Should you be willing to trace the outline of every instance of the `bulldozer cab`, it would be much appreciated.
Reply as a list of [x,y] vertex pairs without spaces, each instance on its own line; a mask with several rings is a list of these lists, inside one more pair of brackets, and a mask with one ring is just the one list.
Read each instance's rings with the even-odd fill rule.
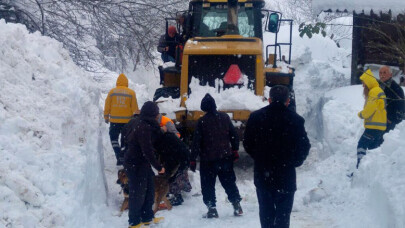
[[199,1],[190,2],[190,10],[193,22],[191,26],[192,36],[195,37],[219,37],[227,34],[236,34],[245,37],[256,37],[262,40],[261,9],[263,6],[263,2],[259,1],[251,2],[250,3],[244,2],[237,3],[237,26],[232,33],[228,28],[230,25],[228,22],[228,3],[225,1],[211,1],[207,2]]

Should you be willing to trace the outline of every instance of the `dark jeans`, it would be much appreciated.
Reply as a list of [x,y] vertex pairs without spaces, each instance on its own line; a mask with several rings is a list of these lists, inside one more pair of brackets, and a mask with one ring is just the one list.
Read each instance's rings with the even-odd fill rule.
[[259,206],[259,211],[261,226],[263,228],[288,228],[290,223],[290,215],[292,210],[294,198],[294,192],[290,193],[280,193],[275,190],[269,190],[262,188],[256,188]]
[[372,149],[378,148],[383,142],[383,136],[385,132],[386,131],[371,129],[365,129],[364,133],[363,134],[359,140],[357,148],[357,169],[362,158],[362,157],[366,155],[366,151]]
[[122,129],[124,127],[125,123],[110,123],[109,133],[112,146],[117,160],[118,161],[119,161],[120,156],[124,156],[120,154],[121,152],[121,150],[120,145],[118,139]]
[[200,164],[200,170],[201,184],[203,199],[204,203],[209,207],[215,207],[216,205],[215,187],[216,177],[218,176],[219,180],[225,191],[228,196],[229,201],[233,203],[236,202],[240,202],[241,198],[238,189],[236,185],[236,177],[233,168],[233,160],[219,160],[221,161],[207,162],[202,161]]
[[152,221],[154,214],[152,208],[154,201],[154,174],[150,166],[141,165],[126,170],[129,180],[129,214],[128,212],[129,219],[128,221],[130,226],[138,225],[139,223]]
[[169,62],[175,62],[175,58],[167,53],[168,52],[163,52],[161,55],[161,57],[164,63]]
[[386,128],[385,133],[387,133],[395,128],[396,124],[397,123],[390,122],[392,123],[387,123],[387,130]]

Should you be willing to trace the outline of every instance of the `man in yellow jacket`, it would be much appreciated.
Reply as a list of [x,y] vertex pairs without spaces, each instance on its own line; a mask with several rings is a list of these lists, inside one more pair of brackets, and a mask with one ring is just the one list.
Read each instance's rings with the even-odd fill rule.
[[357,168],[358,168],[360,161],[366,154],[367,149],[374,149],[378,147],[382,144],[383,140],[383,135],[386,129],[387,125],[386,98],[384,91],[380,88],[378,82],[371,71],[372,70],[367,70],[360,78],[363,84],[364,90],[364,95],[366,99],[365,105],[363,110],[358,113],[358,116],[362,119],[364,119],[364,124],[365,130],[358,143],[357,150]]
[[109,133],[112,145],[115,155],[117,159],[117,165],[121,165],[123,164],[120,158],[124,157],[120,155],[120,146],[118,140],[119,136],[124,125],[129,122],[132,117],[133,113],[139,113],[137,101],[135,93],[133,90],[128,88],[128,78],[123,74],[119,74],[116,84],[116,87],[110,90],[105,101],[104,114],[104,118],[106,123],[110,123]]

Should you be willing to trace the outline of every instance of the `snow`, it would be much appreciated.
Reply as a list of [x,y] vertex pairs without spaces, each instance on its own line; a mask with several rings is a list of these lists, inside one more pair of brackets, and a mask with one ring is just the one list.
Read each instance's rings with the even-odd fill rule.
[[[61,43],[36,33],[30,35],[24,26],[6,23],[0,19],[0,116],[0,227],[127,227],[128,212],[118,213],[123,199],[116,181],[117,167],[108,134],[108,125],[103,123],[102,112],[105,97],[109,90],[114,87],[118,72],[108,72],[101,74],[88,73],[75,66]],[[312,39],[299,37],[294,27],[292,58],[292,66],[296,69],[294,82],[297,104],[297,112],[306,119],[306,126],[312,145],[309,157],[297,172],[298,188],[291,217],[291,227],[347,227],[351,228],[364,227],[405,227],[405,158],[402,154],[405,149],[405,123],[398,124],[397,128],[384,136],[385,141],[380,148],[368,152],[357,171],[355,167],[357,142],[364,129],[362,120],[356,116],[364,104],[361,86],[350,86],[350,46],[342,45],[339,49],[333,40],[315,34]],[[253,178],[251,161],[242,150],[240,161],[236,163],[237,183],[243,200],[241,204],[245,213],[242,217],[235,218],[223,188],[217,183],[217,194],[219,219],[209,220],[200,217],[206,210],[202,200],[199,173],[189,173],[193,191],[184,194],[185,203],[171,210],[158,212],[157,216],[165,216],[165,221],[159,227],[260,227],[259,213]],[[217,101],[218,109],[241,108],[254,110],[266,105],[267,87],[263,98],[256,96],[245,87],[229,89],[220,93],[213,88],[200,85],[194,78],[191,84],[193,94],[187,100],[187,107],[197,110],[205,93],[210,92]],[[125,72],[130,80],[129,87],[136,91],[139,106],[152,98],[154,90],[159,87],[159,76],[154,67],[138,67],[135,72]],[[179,110],[179,99],[168,99],[158,104],[161,111],[173,115],[174,110]],[[354,171],[354,177],[350,180],[346,175]],[[281,31],[279,39],[287,38]],[[270,35],[266,34],[265,40],[270,40]]]
[[405,1],[401,0],[387,0],[383,1],[379,0],[341,0],[337,1],[333,0],[312,0],[313,12],[318,15],[321,11],[326,10],[332,9],[333,11],[338,10],[342,11],[347,10],[350,12],[355,11],[358,13],[364,11],[365,13],[369,13],[371,9],[375,12],[388,12],[390,9],[394,15],[403,14],[405,7]]

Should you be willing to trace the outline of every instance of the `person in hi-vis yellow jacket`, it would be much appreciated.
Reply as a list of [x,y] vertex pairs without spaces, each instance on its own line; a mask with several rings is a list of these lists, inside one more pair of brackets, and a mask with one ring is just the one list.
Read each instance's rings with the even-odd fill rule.
[[125,74],[120,74],[118,77],[115,88],[111,89],[108,94],[105,101],[104,114],[104,118],[106,123],[110,123],[109,133],[112,145],[115,155],[117,159],[117,165],[122,165],[122,161],[119,159],[123,156],[120,156],[120,146],[118,140],[119,136],[124,125],[129,122],[133,115],[134,114],[139,114],[139,110],[135,93],[132,89],[128,88],[128,80]]
[[363,93],[366,99],[365,104],[363,110],[358,113],[358,116],[362,119],[364,119],[364,124],[365,130],[358,143],[357,150],[357,163],[356,167],[358,168],[360,161],[366,154],[367,149],[374,149],[378,147],[382,144],[383,140],[383,135],[387,125],[386,98],[384,91],[380,88],[378,82],[371,71],[372,70],[367,70],[360,78],[363,84]]

